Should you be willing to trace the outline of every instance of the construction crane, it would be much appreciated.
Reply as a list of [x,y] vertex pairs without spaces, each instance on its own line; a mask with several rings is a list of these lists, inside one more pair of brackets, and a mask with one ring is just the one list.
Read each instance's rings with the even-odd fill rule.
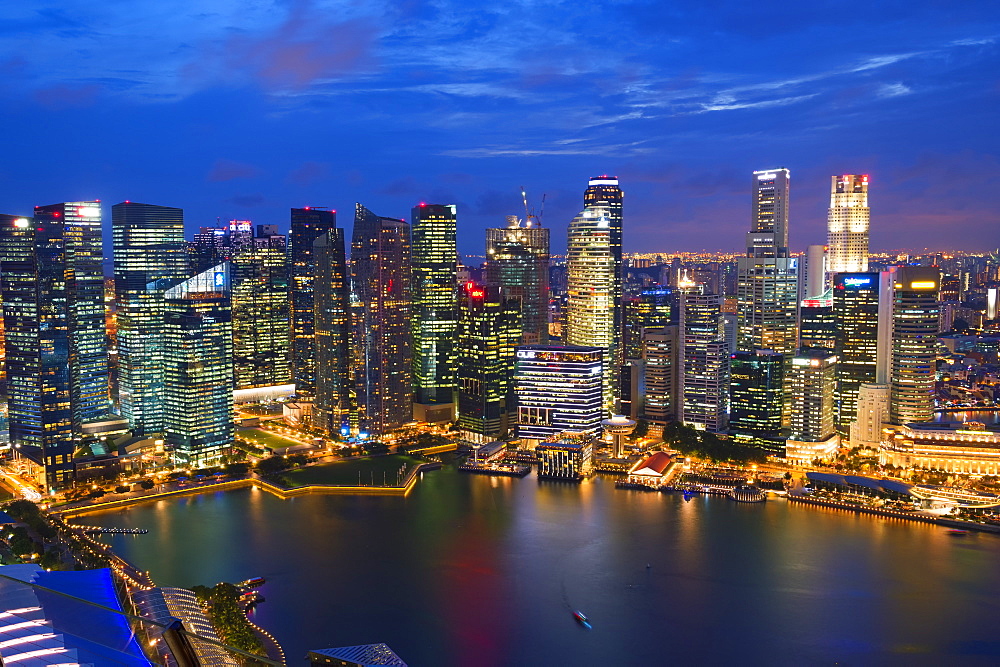
[[526,227],[531,228],[533,220],[538,223],[539,228],[542,224],[542,218],[544,210],[544,206],[546,198],[546,194],[543,193],[537,216],[534,213],[534,209],[529,209],[525,188],[522,185],[521,190],[522,198],[524,206]]

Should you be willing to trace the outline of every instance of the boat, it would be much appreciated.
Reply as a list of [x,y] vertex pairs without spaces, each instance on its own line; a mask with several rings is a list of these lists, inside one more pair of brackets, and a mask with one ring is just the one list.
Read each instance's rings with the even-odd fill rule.
[[945,532],[950,535],[957,536],[961,536],[968,535],[970,531],[963,529],[950,529]]
[[586,616],[581,612],[577,610],[573,612],[573,616],[576,621],[581,625],[589,629],[591,626]]
[[689,501],[696,495],[693,491],[689,490],[684,490],[683,493],[683,497],[685,501]]
[[730,490],[727,495],[731,499],[738,502],[754,503],[759,502],[764,502],[766,499],[766,493],[757,487],[743,485]]

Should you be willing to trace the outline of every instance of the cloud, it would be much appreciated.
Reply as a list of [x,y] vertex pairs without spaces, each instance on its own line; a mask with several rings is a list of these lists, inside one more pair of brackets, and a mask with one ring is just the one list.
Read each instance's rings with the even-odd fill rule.
[[94,84],[79,85],[63,84],[37,90],[33,93],[35,100],[44,106],[56,109],[71,107],[86,107],[94,104],[102,90],[101,86]]
[[886,84],[882,84],[879,88],[876,93],[880,98],[890,98],[909,94],[913,92],[911,88],[902,83],[896,82],[897,83]]
[[241,179],[247,179],[254,178],[260,174],[260,170],[253,165],[232,160],[226,159],[217,159],[206,178],[210,182],[224,182]]
[[330,164],[325,162],[308,161],[292,171],[287,177],[286,181],[293,184],[305,186],[311,185],[328,177],[330,173]]
[[254,208],[262,206],[266,203],[266,198],[260,194],[253,194],[249,195],[241,195],[232,197],[225,201],[245,208]]

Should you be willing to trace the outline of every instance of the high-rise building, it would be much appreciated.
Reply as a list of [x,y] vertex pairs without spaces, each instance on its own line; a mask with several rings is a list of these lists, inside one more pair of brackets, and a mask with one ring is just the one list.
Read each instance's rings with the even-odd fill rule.
[[658,329],[654,328],[644,330],[642,337],[642,360],[643,386],[641,410],[640,414],[649,421],[661,424],[678,419],[679,409],[679,392],[680,346],[679,325],[673,324]]
[[[234,250],[231,262],[232,280],[232,318],[234,362],[236,390],[284,385],[291,381],[289,362],[289,290],[286,236],[275,234],[253,237],[241,238],[239,246]],[[241,225],[250,223],[242,220]]]
[[314,424],[330,433],[344,433],[344,429],[350,429],[350,416],[352,408],[353,380],[351,373],[351,335],[349,301],[349,272],[346,259],[344,231],[337,226],[320,235],[314,242],[312,255],[315,269],[314,282],[314,322],[316,361],[316,391],[314,409]]
[[519,298],[506,295],[503,287],[492,285],[480,285],[470,282],[464,287],[461,302],[461,315],[457,340],[459,391],[459,410],[458,425],[467,440],[483,443],[505,436],[508,429],[508,410],[513,402],[512,388],[515,354],[514,350],[521,340],[521,303]]
[[380,435],[398,428],[412,419],[410,300],[411,271],[410,264],[410,225],[403,220],[379,216],[357,203],[352,238],[351,263],[352,313],[355,354],[353,371],[358,413],[358,426],[362,432]]
[[163,323],[164,314],[163,291],[188,277],[188,262],[184,237],[183,211],[177,208],[126,201],[112,206],[112,225],[118,361],[118,396],[121,413],[135,434],[162,432],[164,428],[164,356]]
[[317,238],[336,227],[336,211],[321,207],[291,208],[289,243],[290,297],[290,320],[291,328],[290,353],[292,380],[296,386],[296,392],[300,397],[313,395],[315,391],[316,377],[315,331],[314,326],[315,309],[313,285],[316,269],[313,253],[313,245]]
[[857,402],[857,417],[850,427],[850,442],[853,447],[861,446],[873,449],[878,448],[882,440],[882,428],[888,422],[889,400],[889,386],[882,384],[865,384],[860,387]]
[[637,295],[624,297],[624,334],[623,339],[625,359],[640,359],[642,352],[642,338],[644,330],[651,327],[661,329],[676,320],[673,310],[676,303],[676,296],[671,288],[658,287],[642,291]]
[[929,421],[933,420],[937,338],[939,313],[938,296],[940,285],[940,270],[936,267],[902,266],[892,274],[892,329],[889,374],[890,393],[889,418],[894,425]]
[[863,273],[837,273],[833,279],[833,303],[834,323],[837,335],[835,352],[838,358],[838,365],[836,381],[836,423],[838,432],[846,438],[851,423],[856,419],[858,393],[862,385],[877,382],[878,378],[881,285],[879,272]]
[[851,273],[866,272],[868,268],[869,242],[870,210],[868,203],[869,175],[843,175],[832,177],[830,204],[828,215],[828,271],[832,273]]
[[603,349],[598,347],[541,345],[517,346],[515,353],[516,360],[514,382],[517,406],[517,431],[519,439],[530,445],[556,438],[565,431],[597,433],[603,419],[602,402]]
[[799,349],[822,349],[832,352],[837,349],[837,328],[836,319],[831,300],[829,305],[804,305],[813,301],[808,299],[799,309]]
[[804,351],[794,356],[789,366],[787,381],[792,398],[790,419],[791,433],[786,445],[786,457],[796,461],[809,462],[816,458],[826,459],[834,452],[839,442],[835,427],[834,394],[836,384],[837,356],[821,350]]
[[604,352],[604,409],[607,414],[615,412],[619,370],[621,366],[621,305],[620,280],[616,275],[619,265],[616,260],[612,237],[612,215],[609,207],[595,205],[587,208],[570,223],[567,254],[568,276],[568,304],[564,339],[568,345],[600,347]]
[[545,344],[548,340],[550,288],[549,283],[550,241],[550,229],[533,224],[530,218],[523,223],[517,216],[508,216],[508,226],[504,228],[490,228],[486,230],[486,282],[493,285],[500,285],[512,297],[518,298],[521,302],[522,337],[525,344]]
[[798,294],[798,259],[790,257],[788,248],[789,172],[786,168],[754,172],[751,231],[746,236],[746,256],[739,258],[737,283],[738,317],[737,347],[743,351],[770,349],[789,357],[794,353],[797,344],[796,325]]
[[824,298],[828,292],[826,247],[822,245],[809,245],[800,265],[800,296],[802,300],[811,300]]
[[229,263],[223,263],[169,288],[163,294],[164,310],[163,331],[164,351],[164,405],[165,441],[173,450],[175,462],[186,465],[215,465],[232,443],[234,434],[232,329],[231,320],[231,281]]
[[737,442],[757,447],[778,455],[784,453],[785,439],[782,429],[784,355],[768,350],[758,350],[753,352],[737,352],[732,354],[730,359],[729,432]]
[[721,330],[721,312],[722,296],[715,294],[700,294],[690,290],[681,296],[680,330],[681,340],[680,405],[681,422],[716,433],[726,432],[728,421],[729,362],[730,352]]
[[3,286],[10,439],[16,445],[40,448],[48,488],[60,486],[72,480],[74,441],[82,436],[84,424],[100,421],[110,410],[101,236],[101,211],[99,201],[66,202],[35,208],[34,218],[3,216],[0,240],[0,276]]
[[456,228],[457,222],[456,205],[420,204],[411,210],[411,315],[414,417],[417,421],[451,421],[455,418],[457,352],[455,346],[458,326],[457,261]]

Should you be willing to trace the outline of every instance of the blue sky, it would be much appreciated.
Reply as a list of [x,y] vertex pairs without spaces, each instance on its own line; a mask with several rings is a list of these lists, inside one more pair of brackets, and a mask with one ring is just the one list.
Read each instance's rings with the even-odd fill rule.
[[738,249],[749,224],[751,171],[783,165],[792,170],[791,241],[793,248],[824,241],[829,178],[834,173],[871,173],[872,248],[985,248],[1000,245],[1000,4],[993,0],[781,3],[628,1],[426,2],[422,0],[291,1],[63,0],[4,3],[0,10],[0,118],[8,160],[0,175],[0,212],[24,213],[37,204],[96,197],[109,204],[127,199],[183,207],[189,230],[233,217],[286,226],[289,207],[311,205],[336,207],[349,227],[355,200],[384,215],[403,217],[420,201],[459,204],[461,252],[482,253],[483,229],[521,211],[520,186],[536,204],[546,192],[545,222],[558,249],[590,175],[618,174],[625,192],[625,250]]

